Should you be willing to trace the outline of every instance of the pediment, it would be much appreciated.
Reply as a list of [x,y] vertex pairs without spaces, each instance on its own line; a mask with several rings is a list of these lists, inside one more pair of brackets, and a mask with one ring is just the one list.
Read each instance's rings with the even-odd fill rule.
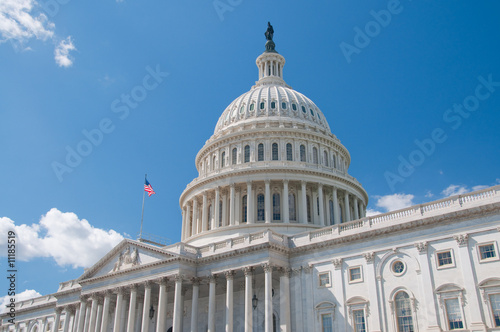
[[130,270],[138,267],[174,257],[171,253],[168,253],[155,246],[128,239],[125,239],[121,242],[90,268],[86,269],[77,281],[93,278],[100,277]]

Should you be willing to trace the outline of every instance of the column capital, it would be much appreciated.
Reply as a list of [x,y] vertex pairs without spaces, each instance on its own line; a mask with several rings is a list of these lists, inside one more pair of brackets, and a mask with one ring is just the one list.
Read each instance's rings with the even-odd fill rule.
[[368,264],[372,264],[374,261],[375,253],[373,252],[365,252],[367,253],[363,253],[363,255],[365,259]]
[[227,270],[229,271],[224,271],[224,274],[227,280],[232,280],[234,279],[235,271],[233,270]]
[[287,267],[281,267],[277,270],[280,272],[280,276],[282,276],[290,278],[292,270],[291,268]]
[[464,247],[468,245],[468,235],[469,234],[466,233],[462,234],[454,235],[453,237],[456,241],[459,247]]
[[174,279],[177,284],[177,282],[181,282],[185,279],[184,275],[180,274],[176,274],[175,276],[174,274]]
[[80,295],[80,301],[84,303],[85,303],[87,302],[89,297],[87,296],[89,295]]
[[336,258],[332,260],[333,266],[334,264],[335,269],[341,269],[343,263],[343,259],[341,258]]
[[216,283],[218,276],[217,274],[211,274],[207,276],[207,278],[210,284],[211,283]]
[[249,275],[253,275],[254,268],[250,266],[249,266],[242,268],[243,271],[245,276]]
[[319,182],[318,184],[317,182],[318,188],[318,189],[322,189],[323,188],[323,184]]
[[193,277],[192,276],[191,281],[194,287],[195,285],[198,286],[199,286],[200,282],[201,281],[199,277]]
[[59,306],[61,307],[56,307],[55,309],[55,313],[58,315],[60,315],[62,312],[64,308],[65,307]]
[[230,183],[229,187],[230,185],[230,188],[233,188],[234,190],[235,184],[236,183]]
[[115,293],[119,295],[121,295],[119,294],[123,295],[125,290],[124,287],[117,287],[113,288],[113,293]]
[[155,280],[155,281],[157,284],[166,286],[168,282],[169,278],[167,277],[162,277]]
[[414,243],[414,245],[417,249],[420,254],[422,254],[426,253],[428,244],[429,243],[425,241],[423,242]]
[[151,288],[153,284],[153,281],[151,280],[147,280],[142,283],[143,284],[145,288]]
[[272,272],[273,268],[273,265],[269,263],[265,263],[261,265],[264,270],[264,272]]
[[309,265],[302,266],[302,270],[303,269],[305,273],[309,273],[311,272],[313,268],[313,264],[307,264]]
[[139,286],[138,284],[134,283],[128,286],[127,287],[128,290],[131,291],[137,291],[137,290]]
[[300,273],[302,269],[302,267],[297,267],[299,268],[294,268],[292,269],[292,273],[295,275],[300,275]]
[[300,182],[302,186],[305,186],[307,183],[307,181],[303,180],[300,181]]
[[284,183],[288,184],[289,182],[289,180],[288,179],[284,179],[283,181],[282,179],[283,183]]
[[76,306],[73,304],[69,305],[67,305],[64,309],[65,311],[71,315],[73,315],[76,311]]
[[90,298],[92,301],[96,301],[100,298],[100,294],[98,292],[94,292],[96,293],[92,293],[90,296]]

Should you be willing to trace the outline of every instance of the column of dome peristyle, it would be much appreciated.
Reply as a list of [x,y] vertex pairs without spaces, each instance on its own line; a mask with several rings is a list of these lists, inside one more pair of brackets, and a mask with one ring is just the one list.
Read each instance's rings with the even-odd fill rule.
[[283,79],[283,68],[285,64],[285,58],[281,55],[277,53],[269,53],[265,52],[259,56],[256,60],[256,64],[259,70],[259,81],[255,83],[258,85],[270,85],[274,84],[281,85],[286,85]]

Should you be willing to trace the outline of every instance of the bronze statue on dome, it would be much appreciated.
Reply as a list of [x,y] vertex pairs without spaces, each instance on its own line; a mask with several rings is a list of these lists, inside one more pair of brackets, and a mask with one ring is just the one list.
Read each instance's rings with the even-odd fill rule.
[[268,23],[268,27],[266,32],[265,33],[266,40],[270,40],[271,41],[273,40],[274,30],[271,24],[270,23],[269,21]]

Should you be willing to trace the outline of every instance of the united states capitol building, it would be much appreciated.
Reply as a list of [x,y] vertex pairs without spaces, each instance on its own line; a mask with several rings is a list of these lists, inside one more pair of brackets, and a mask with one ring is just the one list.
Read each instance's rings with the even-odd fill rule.
[[125,239],[77,279],[61,283],[56,293],[17,303],[15,324],[8,324],[8,313],[2,314],[0,330],[29,332],[184,331],[312,331],[373,331],[404,332],[461,330],[468,331],[500,331],[500,186],[473,192],[370,217],[365,216],[369,196],[359,182],[348,173],[352,156],[331,131],[324,113],[307,97],[288,86],[283,79],[285,58],[277,52],[268,29],[266,51],[257,57],[258,80],[251,89],[234,100],[222,113],[211,136],[196,156],[196,167],[200,175],[189,184],[181,195],[182,227],[181,242],[164,246],[141,240]]

